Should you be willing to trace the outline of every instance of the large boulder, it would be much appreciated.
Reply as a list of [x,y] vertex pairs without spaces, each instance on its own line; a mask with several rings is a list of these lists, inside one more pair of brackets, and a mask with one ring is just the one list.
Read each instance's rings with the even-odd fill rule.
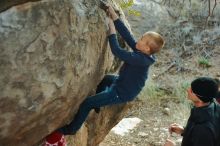
[[[77,111],[79,106],[88,95],[93,94],[96,87],[106,73],[113,69],[117,69],[117,67],[112,66],[113,58],[108,44],[106,31],[107,27],[104,19],[105,15],[103,11],[98,8],[98,1],[70,0],[46,0],[42,1],[23,3],[25,1],[16,1],[11,8],[10,0],[0,7],[2,11],[4,9],[0,14],[0,107],[0,146],[27,146],[36,145],[46,136],[58,128],[68,123],[74,116]],[[84,131],[82,137],[88,136],[87,141],[84,145],[96,146],[108,132],[122,117],[127,109],[127,105],[106,107],[99,115],[95,114],[90,114],[87,124],[81,131]],[[80,143],[80,139],[74,141],[74,143]],[[97,130],[103,130],[98,132]]]

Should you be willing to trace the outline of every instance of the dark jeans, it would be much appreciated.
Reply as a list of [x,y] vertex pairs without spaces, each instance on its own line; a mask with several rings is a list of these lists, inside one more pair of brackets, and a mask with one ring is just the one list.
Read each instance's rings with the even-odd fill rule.
[[86,119],[91,109],[103,107],[102,106],[117,104],[125,102],[120,99],[117,94],[116,91],[114,84],[114,83],[117,78],[117,76],[111,75],[106,75],[100,84],[98,85],[96,93],[97,93],[96,95],[87,97],[80,106],[80,107],[72,122],[69,124],[57,130],[63,133],[65,135],[74,135],[80,128]]

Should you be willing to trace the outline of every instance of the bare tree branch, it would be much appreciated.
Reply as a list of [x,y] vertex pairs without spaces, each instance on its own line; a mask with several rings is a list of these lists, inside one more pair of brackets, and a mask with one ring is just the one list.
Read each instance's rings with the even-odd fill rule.
[[206,18],[204,29],[206,28],[208,24],[209,18],[213,15],[215,7],[217,6],[217,0],[215,0],[215,1],[212,11],[211,10],[211,0],[208,0],[208,16]]
[[211,15],[212,16],[214,12],[215,7],[216,9],[217,4],[217,0],[215,0],[215,2],[212,10]]
[[204,29],[207,27],[209,20],[209,19],[211,15],[211,0],[208,0],[208,10],[209,8],[208,12],[208,16],[206,17]]

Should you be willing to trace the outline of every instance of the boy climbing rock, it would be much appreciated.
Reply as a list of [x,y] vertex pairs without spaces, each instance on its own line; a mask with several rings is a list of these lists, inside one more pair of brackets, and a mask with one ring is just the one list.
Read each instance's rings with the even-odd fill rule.
[[[99,85],[97,89],[97,94],[92,96],[87,97],[80,106],[78,111],[73,120],[69,124],[62,127],[55,132],[60,134],[60,138],[64,135],[74,135],[80,128],[86,119],[89,113],[93,109],[97,110],[101,107],[109,105],[124,103],[131,101],[138,95],[144,86],[146,81],[148,77],[148,72],[149,68],[155,61],[155,57],[153,54],[159,52],[164,45],[164,41],[163,37],[159,34],[155,32],[150,31],[145,33],[136,41],[135,40],[127,28],[124,24],[119,18],[112,6],[108,5],[106,11],[108,18],[109,33],[108,38],[112,53],[117,57],[124,62],[123,66],[120,69],[118,76],[114,75],[106,75]],[[122,37],[130,47],[131,47],[132,51],[128,51],[120,47],[116,35],[116,29]],[[46,138],[47,143],[53,137],[53,133]]]

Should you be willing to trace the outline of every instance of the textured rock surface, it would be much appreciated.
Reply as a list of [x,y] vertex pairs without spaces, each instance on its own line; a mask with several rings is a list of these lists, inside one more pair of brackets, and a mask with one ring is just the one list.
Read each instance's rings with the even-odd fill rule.
[[[36,144],[48,134],[64,124],[69,122],[77,111],[80,104],[88,94],[93,93],[97,85],[105,74],[112,68],[113,57],[107,44],[106,37],[106,26],[104,20],[104,14],[97,6],[98,1],[82,0],[77,1],[71,0],[43,0],[45,1],[30,2],[23,4],[17,5],[0,13],[0,115],[0,146],[30,146]],[[91,114],[87,128],[82,128],[83,133],[82,137],[86,138],[88,134],[88,145],[95,145],[102,140],[106,133],[121,117],[120,112],[126,111],[126,105],[108,107],[99,115],[95,115]],[[94,127],[100,127],[95,130],[101,129],[104,131],[93,131]],[[1,5],[0,7],[4,7],[6,5]]]

